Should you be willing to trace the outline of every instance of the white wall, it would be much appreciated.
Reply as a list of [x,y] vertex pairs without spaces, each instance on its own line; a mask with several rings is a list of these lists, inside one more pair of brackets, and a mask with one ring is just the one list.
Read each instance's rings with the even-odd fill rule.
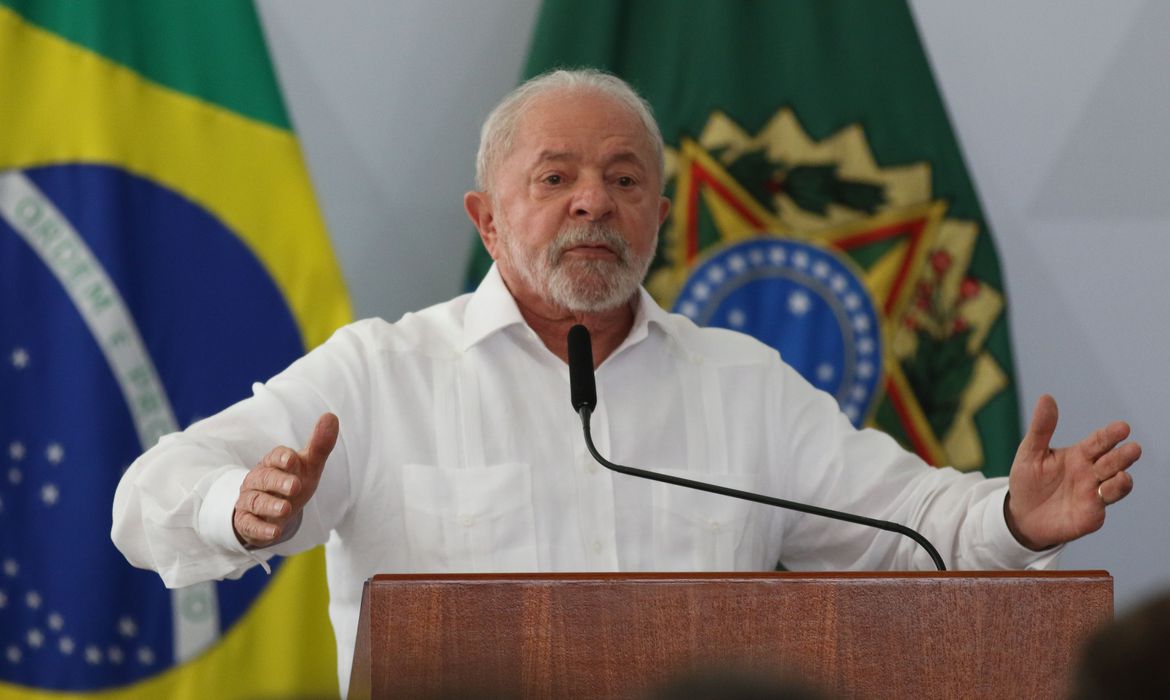
[[[1136,493],[1111,509],[1105,529],[1068,547],[1064,568],[1104,568],[1114,573],[1119,608],[1170,584],[1165,498],[1170,492],[1170,454],[1162,435],[1170,415],[1170,286],[1164,280],[1170,258],[1170,4],[1155,0],[982,0],[912,0],[915,14],[1001,253],[1008,287],[1021,397],[1027,411],[1040,393],[1052,392],[1063,407],[1057,440],[1069,443],[1112,418],[1129,419],[1146,452],[1135,471]],[[472,230],[462,211],[461,196],[471,186],[478,125],[489,109],[518,79],[539,0],[418,0],[366,1],[261,0],[262,15],[279,72],[358,315],[391,318],[459,293]]]

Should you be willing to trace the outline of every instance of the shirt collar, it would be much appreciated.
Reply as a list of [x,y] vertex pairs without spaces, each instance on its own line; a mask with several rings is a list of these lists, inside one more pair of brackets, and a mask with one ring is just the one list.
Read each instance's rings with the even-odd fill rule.
[[[527,325],[513,297],[507,288],[494,262],[466,306],[462,343],[464,352],[496,332],[514,325]],[[650,324],[655,325],[668,335],[677,340],[677,332],[670,320],[671,314],[661,308],[647,291],[640,287],[636,304],[634,322],[628,335],[611,357],[636,344],[648,337]]]
[[677,340],[676,332],[670,320],[670,314],[661,308],[653,298],[644,288],[640,287],[636,304],[634,321],[630,331],[626,338],[610,356],[607,361],[619,355],[627,349],[645,340],[649,335],[651,325],[655,326],[668,335]]
[[494,262],[469,301],[465,311],[462,348],[465,351],[497,331],[516,324],[525,324],[524,319],[514,299],[505,284]]

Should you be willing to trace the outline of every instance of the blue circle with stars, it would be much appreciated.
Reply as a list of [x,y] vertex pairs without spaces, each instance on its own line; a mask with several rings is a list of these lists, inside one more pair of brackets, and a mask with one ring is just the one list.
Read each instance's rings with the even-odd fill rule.
[[[0,567],[0,681],[37,689],[71,693],[110,690],[151,678],[177,665],[172,597],[156,573],[132,568],[110,540],[113,494],[123,471],[142,450],[130,412],[115,376],[85,320],[43,259],[0,217]],[[246,245],[211,212],[159,184],[115,167],[81,163],[32,168],[22,173],[76,230],[119,292],[140,334],[181,428],[249,395],[252,382],[267,379],[301,355],[303,348],[295,320],[268,272]],[[218,627],[223,635],[245,616],[270,579],[257,567],[238,580],[214,582]]]
[[881,380],[882,354],[880,319],[868,291],[849,262],[826,249],[805,242],[769,237],[735,243],[723,248],[695,268],[677,298],[672,310],[687,316],[700,325],[726,328],[746,333],[777,349],[785,361],[816,387],[836,396],[842,411],[858,427],[864,421]]

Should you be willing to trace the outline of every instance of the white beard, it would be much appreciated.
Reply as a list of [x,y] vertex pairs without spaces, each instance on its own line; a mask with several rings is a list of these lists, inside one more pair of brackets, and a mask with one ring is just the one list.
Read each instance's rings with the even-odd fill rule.
[[[636,293],[649,268],[656,245],[652,245],[650,255],[636,257],[626,240],[611,227],[604,224],[571,224],[562,229],[543,252],[523,249],[505,226],[499,229],[503,257],[530,288],[538,292],[545,302],[575,313],[595,313],[612,310],[629,301]],[[563,258],[566,250],[581,245],[604,245],[614,251],[619,259],[613,260]]]

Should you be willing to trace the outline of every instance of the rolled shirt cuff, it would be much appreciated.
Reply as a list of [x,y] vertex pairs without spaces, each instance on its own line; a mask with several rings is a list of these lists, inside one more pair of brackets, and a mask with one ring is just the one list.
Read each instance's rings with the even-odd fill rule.
[[1064,550],[1064,545],[1059,545],[1040,551],[1031,550],[1020,543],[1011,532],[1006,521],[1005,506],[1008,490],[1005,478],[1004,484],[986,498],[988,506],[984,511],[982,519],[984,549],[983,556],[992,560],[989,564],[1002,569],[1048,570],[1057,568],[1059,554]]
[[197,520],[197,528],[200,538],[209,544],[234,553],[250,553],[237,538],[232,523],[235,505],[239,497],[241,485],[250,470],[236,466],[220,475],[211,485],[200,507]]

